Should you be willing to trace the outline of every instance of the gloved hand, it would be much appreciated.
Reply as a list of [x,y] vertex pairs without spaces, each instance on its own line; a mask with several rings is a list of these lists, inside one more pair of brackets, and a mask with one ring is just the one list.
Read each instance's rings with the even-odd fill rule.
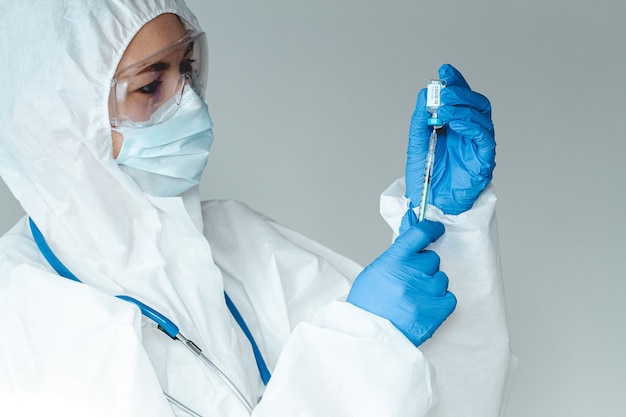
[[[491,104],[485,96],[472,91],[462,75],[452,65],[444,64],[439,68],[439,77],[446,82],[445,88],[441,90],[441,105],[437,115],[444,122],[444,127],[439,129],[431,187],[428,203],[436,206],[447,214],[459,214],[471,208],[481,192],[490,183],[495,165],[495,142],[494,129],[491,117]],[[420,203],[429,138],[433,128],[426,123],[431,114],[426,109],[426,88],[419,92],[410,128],[406,170],[406,193],[415,208]]]
[[[425,220],[419,223],[410,221],[416,225],[408,227],[385,252],[359,274],[352,286],[347,301],[360,308],[387,319],[407,337],[416,347],[432,336],[445,319],[451,314],[456,305],[456,299],[453,294],[447,291],[448,277],[439,270],[439,257],[435,252],[424,249],[444,233],[444,227],[441,223]],[[413,211],[409,210],[409,215],[414,216]]]

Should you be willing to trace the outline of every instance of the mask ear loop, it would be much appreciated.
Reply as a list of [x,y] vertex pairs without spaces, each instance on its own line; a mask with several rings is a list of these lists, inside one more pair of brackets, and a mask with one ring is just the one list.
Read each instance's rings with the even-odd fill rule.
[[180,78],[179,79],[179,87],[177,87],[177,93],[176,100],[175,100],[177,105],[180,105],[187,83],[189,82],[191,87],[191,76],[188,74],[182,74]]

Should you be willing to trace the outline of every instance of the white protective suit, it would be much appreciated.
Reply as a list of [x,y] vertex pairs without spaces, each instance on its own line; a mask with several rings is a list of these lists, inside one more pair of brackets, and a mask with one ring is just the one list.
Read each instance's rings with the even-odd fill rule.
[[[252,404],[262,397],[254,416],[473,416],[498,416],[506,391],[510,358],[499,264],[493,190],[487,189],[470,211],[458,216],[445,216],[432,207],[430,213],[445,224],[447,233],[434,245],[459,303],[456,310],[429,342],[417,349],[387,321],[342,301],[361,267],[235,201],[200,202],[197,187],[180,198],[156,198],[145,196],[113,160],[107,103],[111,78],[127,45],[143,25],[161,13],[175,13],[196,27],[197,20],[180,0],[0,0],[1,37],[0,170],[2,178],[40,229],[54,253],[84,284],[64,279],[51,268],[35,244],[25,218],[0,240],[0,415],[131,416],[187,415],[167,402],[163,390],[203,416],[245,416],[248,412],[227,386],[184,347],[153,327],[134,305],[113,297],[120,294],[133,296],[172,319],[239,388]],[[263,385],[248,341],[224,304],[224,288],[244,316],[273,375],[267,389]],[[395,231],[407,206],[401,180],[384,193],[380,208]]]

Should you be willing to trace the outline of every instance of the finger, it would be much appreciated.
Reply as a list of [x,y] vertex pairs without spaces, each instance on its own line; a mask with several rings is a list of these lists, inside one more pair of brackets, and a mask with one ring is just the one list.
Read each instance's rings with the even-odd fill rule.
[[435,222],[427,220],[423,220],[407,230],[399,236],[388,250],[389,255],[405,259],[410,256],[425,249],[431,243],[437,240],[445,231],[443,224],[439,222]]
[[440,262],[440,257],[436,252],[429,250],[424,250],[399,261],[403,265],[402,272],[394,275],[393,279],[404,283],[406,287],[411,293],[418,294],[425,294],[429,296],[442,296],[445,292],[447,288],[447,277],[441,271],[442,277],[439,270]]
[[449,123],[448,126],[449,131],[456,133],[463,138],[470,141],[475,144],[475,148],[466,149],[475,153],[482,161],[489,162],[494,160],[496,145],[494,130],[486,129],[478,123],[474,123],[471,121],[459,120],[454,120]]
[[[457,304],[457,300],[454,294],[448,291],[446,291],[442,297],[431,298],[429,303],[424,303],[424,308],[421,309],[420,313],[425,317],[433,319],[439,319],[439,325],[453,312]],[[439,326],[437,325],[432,331],[436,330]]]
[[461,73],[455,68],[449,64],[444,64],[439,68],[438,72],[440,79],[446,82],[446,86],[457,86],[469,89],[471,88]]
[[[426,89],[423,87],[417,95],[417,99],[415,103],[415,109],[411,118],[411,127],[409,135],[412,142],[416,137],[420,142],[425,139],[427,143],[430,135],[430,129],[428,125],[428,118],[431,117],[426,108]],[[426,144],[427,148],[428,144]]]
[[409,208],[403,217],[401,223],[399,231],[400,234],[403,234],[405,231],[414,226],[417,225],[418,221],[417,217],[413,209]]
[[420,277],[422,280],[431,281],[433,276],[439,271],[440,263],[440,259],[439,255],[435,252],[431,250],[424,250],[414,255],[415,258],[412,264],[420,273]]
[[407,286],[412,289],[412,292],[416,294],[423,294],[429,297],[444,297],[447,292],[449,280],[445,273],[437,270],[432,275],[421,274],[419,278],[407,282]]
[[431,295],[439,297],[443,297],[446,293],[448,288],[449,282],[449,278],[445,273],[441,271],[436,271],[430,279],[427,280],[428,284],[429,285],[427,289]]
[[442,89],[441,94],[442,108],[448,106],[469,107],[479,112],[486,114],[491,115],[491,104],[488,98],[481,94],[465,88],[454,86],[453,86]]
[[408,147],[407,151],[409,155],[417,156],[420,155],[425,157],[428,151],[428,144],[432,129],[428,124],[427,119],[432,116],[426,109],[425,101],[426,99],[426,90],[424,89],[419,92],[415,109],[411,121],[409,135]]
[[425,303],[424,308],[421,308],[419,312],[421,317],[425,319],[426,322],[430,322],[428,326],[423,331],[423,336],[419,342],[420,344],[431,337],[455,309],[457,302],[456,298],[452,293],[448,292],[442,297],[437,297],[437,302],[431,303]]
[[440,108],[438,115],[441,120],[448,126],[454,123],[459,124],[467,123],[469,125],[478,125],[481,129],[493,131],[494,127],[490,115],[476,111],[474,108],[466,107],[444,106]]

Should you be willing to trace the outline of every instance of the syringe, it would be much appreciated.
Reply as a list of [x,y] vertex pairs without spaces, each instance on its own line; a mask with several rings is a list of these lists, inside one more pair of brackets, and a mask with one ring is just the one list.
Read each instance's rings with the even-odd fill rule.
[[426,108],[431,113],[431,117],[427,121],[428,125],[433,127],[429,140],[421,198],[418,216],[418,222],[424,220],[431,184],[437,139],[437,129],[443,126],[442,122],[438,117],[437,113],[441,103],[441,91],[445,86],[445,82],[441,80],[431,80],[427,86],[427,93]]

